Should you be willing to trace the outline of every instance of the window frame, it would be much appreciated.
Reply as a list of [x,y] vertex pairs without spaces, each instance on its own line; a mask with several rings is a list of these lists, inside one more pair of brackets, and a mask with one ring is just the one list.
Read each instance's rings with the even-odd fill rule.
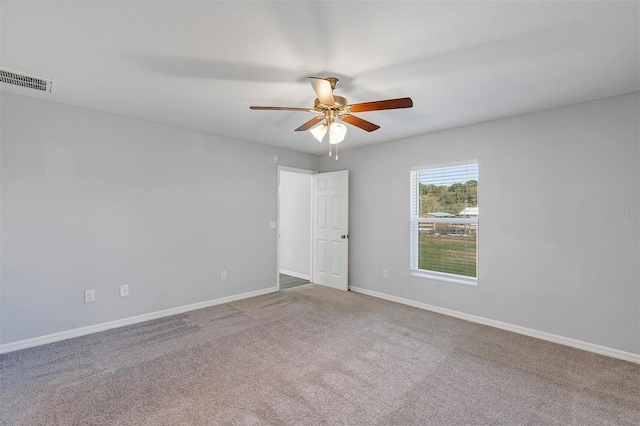
[[[436,280],[471,286],[478,286],[479,266],[478,258],[479,250],[479,215],[474,218],[420,218],[419,185],[419,174],[421,170],[445,168],[471,165],[475,165],[479,167],[479,161],[476,159],[459,162],[412,167],[410,170],[410,275],[416,277]],[[460,224],[465,225],[472,224],[476,224],[476,276],[473,277],[436,271],[420,269],[418,267],[419,255],[419,223],[441,223]],[[478,196],[478,206],[479,204],[479,194]]]

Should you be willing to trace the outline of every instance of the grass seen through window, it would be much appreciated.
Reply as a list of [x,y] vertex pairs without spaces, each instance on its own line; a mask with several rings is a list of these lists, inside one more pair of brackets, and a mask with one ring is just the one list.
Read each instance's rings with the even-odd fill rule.
[[448,273],[472,277],[476,276],[476,235],[457,235],[421,234],[419,238],[419,254],[418,265],[419,269]]

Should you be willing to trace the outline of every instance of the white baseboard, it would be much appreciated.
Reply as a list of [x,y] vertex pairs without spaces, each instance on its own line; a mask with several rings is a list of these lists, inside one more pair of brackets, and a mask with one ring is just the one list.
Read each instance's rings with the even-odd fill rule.
[[375,291],[357,287],[351,286],[348,288],[352,291],[379,298],[438,313],[465,320],[532,337],[610,357],[640,364],[640,354],[633,353],[557,335],[490,319],[423,303],[386,294]]
[[281,274],[292,276],[298,278],[307,280],[311,281],[311,276],[300,273],[295,272],[282,269],[280,269],[279,272]]
[[230,296],[221,298],[154,312],[112,321],[47,335],[4,344],[0,345],[0,354],[11,352],[82,336],[98,332],[125,326],[200,309],[266,294],[277,292],[276,286],[264,289]]

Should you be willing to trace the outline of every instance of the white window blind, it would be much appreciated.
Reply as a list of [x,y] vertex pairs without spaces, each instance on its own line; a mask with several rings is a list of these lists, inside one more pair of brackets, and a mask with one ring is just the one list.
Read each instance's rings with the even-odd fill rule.
[[411,234],[410,267],[412,275],[444,280],[466,284],[477,285],[477,243],[479,210],[478,209],[478,167],[477,160],[461,163],[422,167],[412,170],[410,176],[410,230]]

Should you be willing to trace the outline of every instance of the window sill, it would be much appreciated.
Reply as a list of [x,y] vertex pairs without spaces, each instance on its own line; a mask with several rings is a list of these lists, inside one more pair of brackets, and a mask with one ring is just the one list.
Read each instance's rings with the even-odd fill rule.
[[469,286],[478,287],[478,282],[477,278],[468,278],[456,275],[450,274],[433,272],[429,271],[419,270],[411,270],[410,275],[415,277],[455,283]]

